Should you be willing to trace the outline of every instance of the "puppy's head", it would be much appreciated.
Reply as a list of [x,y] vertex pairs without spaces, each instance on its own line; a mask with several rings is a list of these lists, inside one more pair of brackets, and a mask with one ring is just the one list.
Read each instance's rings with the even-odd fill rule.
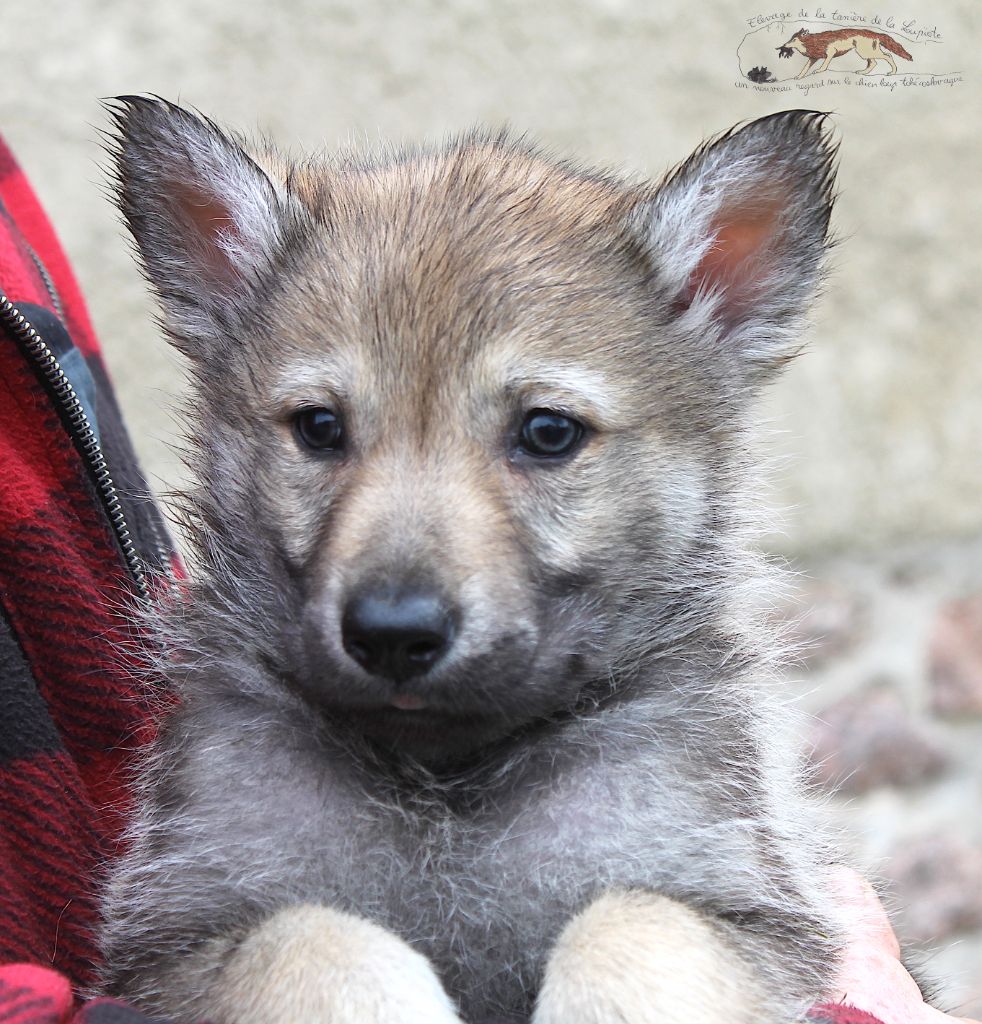
[[796,348],[800,316],[818,281],[829,217],[832,155],[818,114],[796,111],[765,118],[707,144],[656,187],[630,185],[549,159],[522,142],[477,133],[440,148],[326,162],[288,162],[266,146],[248,149],[207,120],[162,101],[127,97],[116,105],[119,198],[171,337],[191,361],[197,484],[192,500],[199,622],[214,623],[215,646],[265,665],[270,679],[299,691],[330,719],[422,759],[454,757],[637,679],[649,661],[705,629],[725,591],[735,480],[748,401]]

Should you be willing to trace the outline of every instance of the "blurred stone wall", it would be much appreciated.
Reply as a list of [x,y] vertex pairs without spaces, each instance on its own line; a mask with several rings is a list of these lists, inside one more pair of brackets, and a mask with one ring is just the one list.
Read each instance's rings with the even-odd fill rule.
[[[155,334],[148,299],[105,191],[98,131],[107,124],[96,98],[147,90],[194,105],[231,127],[260,130],[295,148],[314,149],[443,135],[477,123],[508,124],[581,161],[657,176],[708,136],[740,120],[795,106],[833,110],[841,144],[834,270],[816,313],[810,349],[774,388],[760,414],[775,461],[771,499],[786,524],[768,543],[803,560],[811,575],[795,607],[815,648],[790,685],[816,717],[810,743],[824,784],[842,784],[833,806],[860,854],[897,884],[904,934],[943,951],[934,962],[950,981],[949,996],[980,1015],[982,968],[982,735],[982,661],[977,604],[982,588],[982,405],[980,187],[979,4],[921,0],[871,7],[774,7],[724,0],[696,4],[653,0],[285,0],[281,3],[175,1],[148,5],[112,0],[2,0],[5,72],[0,99],[0,125],[42,195],[77,268],[139,449],[155,481],[163,490],[180,482],[180,467],[166,446],[176,435],[171,409],[182,385],[180,365]],[[779,58],[776,48],[803,24],[815,31],[874,17],[906,42],[914,59],[889,81],[881,71],[860,81],[856,56],[841,57],[825,76],[793,82],[804,58]]]
[[982,1020],[982,538],[969,542],[893,547],[875,552],[841,553],[810,560],[781,615],[791,621],[803,658],[788,671],[787,694],[807,713],[803,744],[819,790],[828,794],[828,809],[841,830],[843,843],[887,891],[899,936],[924,966],[924,975],[940,981],[944,1008]]

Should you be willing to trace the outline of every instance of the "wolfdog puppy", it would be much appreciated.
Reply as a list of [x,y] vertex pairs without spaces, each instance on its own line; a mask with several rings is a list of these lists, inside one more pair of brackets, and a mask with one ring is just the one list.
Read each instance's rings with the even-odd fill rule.
[[476,132],[439,147],[294,163],[265,145],[248,148],[204,118],[158,99],[124,97],[114,106],[119,200],[172,341],[190,360],[195,483],[187,498],[192,577],[154,611],[161,668],[180,697],[148,761],[130,845],[109,882],[104,905],[105,988],[171,1020],[245,1024],[439,1024],[793,1021],[821,994],[838,959],[839,927],[824,882],[828,857],[780,738],[782,714],[761,691],[774,648],[753,598],[769,583],[745,544],[752,399],[798,348],[797,334],[826,252],[834,157],[820,114],[790,110],[732,130],[704,146],[654,187],[560,163],[517,138]]

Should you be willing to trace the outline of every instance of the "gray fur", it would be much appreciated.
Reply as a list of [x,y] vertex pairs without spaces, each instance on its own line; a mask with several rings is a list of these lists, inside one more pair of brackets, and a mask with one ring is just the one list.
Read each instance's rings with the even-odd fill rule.
[[[766,118],[708,144],[655,189],[582,172],[503,136],[470,135],[443,148],[293,165],[261,146],[249,156],[211,123],[161,101],[128,97],[117,105],[119,199],[175,343],[191,357],[195,487],[184,502],[194,569],[184,592],[153,611],[156,664],[182,696],[143,771],[143,794],[130,849],[115,868],[105,896],[106,989],[181,1022],[209,1014],[209,988],[238,941],[281,907],[318,902],[379,922],[427,955],[469,1024],[528,1021],[551,945],[571,917],[606,890],[655,889],[705,913],[756,971],[774,1022],[793,1020],[822,992],[838,956],[838,929],[822,879],[829,855],[782,742],[784,710],[767,694],[778,646],[757,605],[774,580],[747,547],[750,399],[791,354],[827,248],[832,152],[817,114],[794,111]],[[359,580],[433,578],[464,609],[462,633],[450,656],[419,683],[440,718],[436,728],[375,725],[392,688],[346,659],[337,640],[339,601]],[[509,448],[518,379],[564,377],[563,402],[593,388],[590,441],[565,465],[531,466]],[[297,400],[341,406],[353,441],[342,459],[300,454],[282,409]],[[717,231],[750,210],[768,210],[766,238],[730,277],[699,271]],[[202,239],[186,191],[228,213],[226,234]],[[285,366],[311,379],[295,392]]]

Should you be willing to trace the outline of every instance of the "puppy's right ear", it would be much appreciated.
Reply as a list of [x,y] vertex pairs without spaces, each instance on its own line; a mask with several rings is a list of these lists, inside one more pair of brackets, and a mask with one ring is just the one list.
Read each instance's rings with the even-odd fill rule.
[[144,271],[161,300],[165,324],[177,347],[193,358],[201,358],[214,342],[232,337],[253,309],[295,215],[294,205],[283,186],[274,183],[231,137],[210,121],[156,97],[123,96],[108,104],[117,132],[111,139],[111,152],[115,159],[117,202],[135,240]]

